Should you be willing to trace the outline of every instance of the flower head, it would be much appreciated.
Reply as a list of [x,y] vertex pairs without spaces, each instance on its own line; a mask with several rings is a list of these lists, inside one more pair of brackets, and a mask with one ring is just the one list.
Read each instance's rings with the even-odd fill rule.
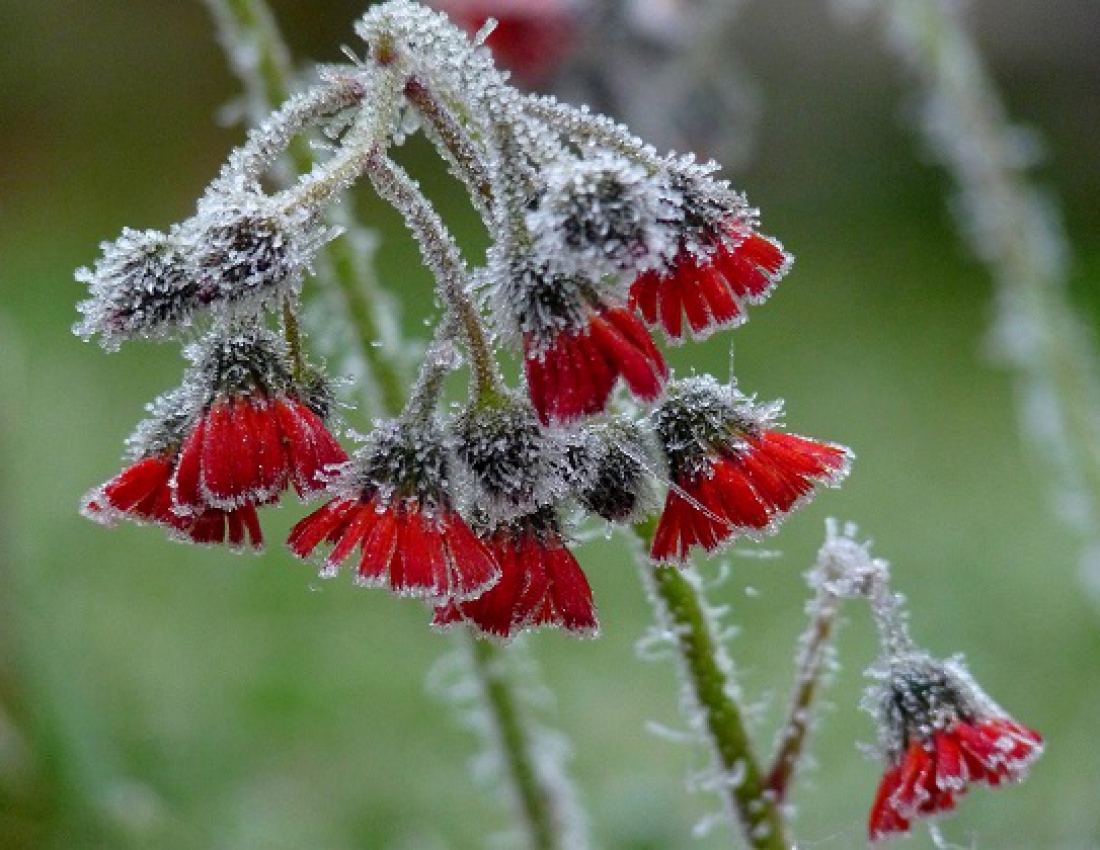
[[433,625],[443,627],[464,622],[485,636],[507,640],[526,629],[542,627],[559,627],[578,635],[593,636],[598,632],[598,623],[590,587],[580,565],[565,544],[558,518],[552,509],[543,509],[508,522],[482,528],[480,535],[492,553],[501,571],[498,583],[476,599],[451,602],[436,608]]
[[171,235],[152,230],[138,231],[126,228],[117,240],[101,244],[102,255],[92,269],[84,268],[77,271],[75,279],[88,285],[91,297],[77,306],[84,318],[74,326],[74,332],[86,340],[97,333],[104,348],[117,349],[122,341],[137,337],[157,337],[190,323],[194,312],[206,299],[188,264],[187,251],[175,230]]
[[669,183],[680,199],[682,218],[679,245],[663,268],[649,270],[638,276],[631,287],[630,302],[650,325],[660,325],[669,339],[677,343],[684,338],[684,315],[694,337],[702,338],[721,328],[737,326],[745,320],[744,305],[762,303],[789,269],[793,259],[776,240],[756,233],[756,211],[748,207],[744,197],[730,192],[726,185],[710,178],[706,167],[673,163]]
[[779,404],[757,405],[730,387],[721,386],[714,378],[707,376],[679,381],[670,388],[667,400],[653,413],[654,425],[668,461],[671,486],[653,541],[651,556],[658,561],[685,561],[694,545],[711,552],[740,535],[773,531],[785,514],[809,500],[818,484],[835,485],[846,476],[852,454],[846,448],[774,430],[773,423],[780,413]]
[[304,559],[323,543],[333,546],[324,563],[326,570],[332,572],[358,548],[357,582],[385,586],[398,594],[430,597],[437,600],[466,599],[478,596],[496,581],[500,571],[487,547],[477,538],[455,508],[448,490],[448,458],[441,430],[435,422],[412,423],[398,420],[380,424],[354,458],[327,487],[335,498],[294,526],[288,544],[293,552]]
[[190,400],[185,393],[177,390],[161,397],[151,405],[152,417],[140,424],[129,442],[131,463],[112,479],[87,493],[82,500],[82,513],[88,518],[107,526],[115,526],[122,518],[142,524],[155,524],[167,529],[172,538],[185,542],[208,544],[228,543],[233,548],[258,550],[262,548],[262,535],[254,504],[246,503],[229,510],[210,508],[184,515],[176,511],[170,483],[179,459],[179,450],[191,418]]
[[310,407],[325,397],[311,382],[297,383],[289,372],[279,338],[256,326],[217,331],[189,350],[194,364],[186,383],[196,402],[197,412],[184,440],[172,481],[176,511],[182,513],[198,513],[209,507],[232,510],[246,504],[268,504],[292,484],[302,498],[324,489],[327,469],[346,461],[346,454],[324,424],[325,409]]
[[564,462],[563,445],[554,434],[541,427],[528,403],[520,397],[510,395],[498,399],[491,405],[473,405],[451,422],[449,442],[456,462],[455,470],[459,485],[469,504],[485,514],[489,522],[502,522],[527,514],[559,500],[564,492]]
[[654,469],[659,467],[651,436],[635,422],[624,417],[617,417],[608,422],[597,424],[571,434],[567,454],[570,477],[574,492],[581,505],[589,511],[611,522],[624,523],[635,522],[656,511],[660,504],[655,488],[656,480]]
[[529,231],[534,237],[536,254],[553,268],[567,275],[616,275],[658,268],[676,250],[682,216],[678,196],[664,181],[651,175],[644,166],[605,152],[599,152],[582,159],[568,158],[545,166],[542,171],[543,186],[526,218]]
[[958,661],[939,662],[920,652],[891,659],[876,675],[879,680],[864,702],[880,722],[880,743],[888,765],[876,795],[869,818],[869,837],[874,842],[909,830],[913,819],[952,810],[958,798],[973,784],[998,785],[1022,780],[1043,749],[1041,736],[1013,720],[983,692]]
[[522,340],[525,371],[532,402],[542,421],[565,423],[603,411],[617,380],[621,377],[633,394],[649,402],[659,397],[668,375],[667,365],[642,322],[628,309],[617,305],[586,277],[559,274],[546,267],[522,262],[512,265],[499,288],[500,319]]

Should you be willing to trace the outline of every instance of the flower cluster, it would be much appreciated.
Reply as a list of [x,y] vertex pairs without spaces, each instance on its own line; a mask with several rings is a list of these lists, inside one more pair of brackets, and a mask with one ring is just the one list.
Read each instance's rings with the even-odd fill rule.
[[[85,498],[84,513],[103,524],[125,519],[161,525],[176,539],[258,549],[262,542],[257,510],[293,488],[302,499],[324,497],[324,503],[294,527],[287,544],[296,557],[321,560],[322,575],[334,575],[349,561],[357,582],[427,601],[436,627],[465,624],[484,636],[507,640],[522,630],[551,625],[585,636],[599,628],[590,585],[570,547],[570,520],[583,514],[626,525],[661,511],[650,553],[655,562],[686,562],[694,547],[711,552],[734,538],[775,530],[785,515],[848,472],[849,450],[778,429],[779,404],[761,405],[709,377],[674,378],[652,330],[674,343],[737,325],[750,305],[764,302],[791,262],[776,240],[758,233],[758,214],[715,173],[717,166],[657,153],[608,119],[516,91],[483,51],[438,13],[401,0],[373,7],[356,26],[371,55],[361,66],[328,69],[318,87],[288,102],[230,158],[189,219],[163,232],[126,230],[79,279],[90,287],[77,334],[99,337],[108,349],[136,338],[194,337],[182,386],[159,399],[130,441],[130,465]],[[335,402],[328,385],[304,355],[296,314],[311,260],[330,236],[323,215],[340,190],[364,176],[406,219],[436,280],[443,314],[407,407],[376,423],[349,460],[330,429]],[[416,109],[425,130],[467,186],[493,240],[483,269],[469,271],[432,205],[386,152],[409,132],[405,111]],[[334,142],[330,156],[295,185],[269,195],[261,178],[298,133],[321,127]],[[470,399],[460,410],[443,412],[444,379],[464,363],[470,367]],[[523,385],[509,388],[498,362],[512,354],[522,360]]]

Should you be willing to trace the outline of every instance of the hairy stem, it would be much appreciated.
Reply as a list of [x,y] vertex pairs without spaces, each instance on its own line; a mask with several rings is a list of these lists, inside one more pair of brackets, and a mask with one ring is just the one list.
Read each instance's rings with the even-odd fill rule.
[[468,633],[473,666],[491,712],[492,722],[505,757],[507,770],[516,793],[528,831],[529,843],[533,850],[552,850],[557,847],[553,797],[548,786],[540,777],[530,744],[530,737],[510,683],[501,670],[501,650],[490,643],[476,638]]
[[[555,847],[556,824],[552,813],[565,808],[556,791],[537,770],[532,735],[516,701],[513,685],[493,661],[501,651],[469,634],[475,669],[486,697],[487,706],[500,736],[515,790],[523,808],[531,846],[537,850]],[[284,101],[290,93],[291,76],[287,50],[264,0],[206,0],[219,25],[222,41],[250,91],[262,92],[264,104],[260,118],[276,103]],[[343,238],[330,247],[332,264],[317,263],[317,275],[323,285],[338,288],[346,300],[349,319],[356,329],[363,355],[380,387],[385,413],[395,416],[405,405],[407,384],[395,352],[375,345],[383,323],[378,312],[382,298],[373,276],[361,274],[361,262],[349,240]],[[306,173],[318,164],[306,140],[300,137],[292,141],[289,151],[297,173]],[[252,65],[238,60],[240,56],[249,55],[251,47],[264,58]],[[483,334],[470,344],[487,348]],[[353,217],[346,211],[343,219],[350,222]],[[467,327],[467,333],[473,338],[473,327]]]
[[[705,732],[714,749],[726,798],[742,829],[746,842],[753,848],[776,850],[790,846],[782,813],[768,787],[759,761],[753,749],[742,710],[731,680],[731,663],[720,643],[702,591],[680,568],[653,564],[640,552],[638,560],[644,583],[651,589],[659,622],[673,637],[687,693],[692,704],[701,714]],[[635,528],[644,544],[652,538],[652,523],[642,523]]]
[[812,708],[821,686],[841,602],[824,581],[818,581],[814,601],[810,603],[811,620],[800,642],[801,647],[796,676],[796,685],[786,720],[778,739],[779,745],[768,774],[766,785],[778,803],[782,803],[786,798],[796,769],[804,752],[812,727]]
[[[217,24],[220,38],[232,65],[245,87],[248,97],[251,123],[259,124],[274,106],[291,97],[293,74],[288,51],[265,0],[204,0]],[[339,293],[346,306],[348,318],[355,329],[358,353],[367,365],[379,391],[380,401],[386,413],[395,414],[402,408],[408,380],[399,359],[376,344],[383,338],[382,330],[385,324],[377,306],[383,300],[376,279],[365,268],[351,239],[334,240],[314,262],[315,275],[322,287]],[[288,153],[294,172],[286,177],[291,181],[296,174],[308,173],[317,163],[317,156],[307,138],[299,136],[290,141]],[[355,218],[349,207],[350,199],[345,199],[344,210],[331,216],[338,225]]]
[[467,272],[452,236],[427,199],[406,172],[376,147],[368,156],[365,165],[367,173],[379,195],[400,212],[420,247],[425,263],[434,274],[442,301],[457,318],[463,331],[463,336],[471,357],[478,398],[483,400],[498,396],[502,391],[502,382],[480,317],[467,292]]

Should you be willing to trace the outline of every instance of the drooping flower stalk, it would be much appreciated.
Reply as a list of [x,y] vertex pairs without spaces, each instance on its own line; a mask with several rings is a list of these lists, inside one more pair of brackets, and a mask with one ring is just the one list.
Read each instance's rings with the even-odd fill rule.
[[1056,209],[1028,173],[1032,157],[1020,129],[1010,124],[1003,101],[982,54],[960,18],[959,4],[928,0],[881,0],[859,4],[879,16],[893,55],[916,77],[923,102],[920,128],[932,152],[954,180],[959,198],[959,225],[976,256],[985,264],[996,285],[996,315],[992,335],[995,352],[1015,374],[1021,429],[1053,467],[1051,502],[1061,519],[1068,520],[1082,538],[1082,577],[1100,600],[1100,360],[1095,339],[1078,314],[1068,287],[1068,242]]
[[[403,407],[403,388],[408,385],[406,367],[400,359],[387,354],[397,343],[392,334],[393,321],[382,312],[394,305],[387,303],[372,269],[361,254],[360,240],[352,237],[358,229],[352,199],[346,198],[326,214],[332,225],[351,232],[345,238],[336,240],[314,260],[314,274],[325,290],[338,293],[345,306],[360,358],[367,364],[383,407],[394,414]],[[218,28],[220,40],[233,68],[247,91],[249,122],[255,126],[262,122],[274,107],[287,101],[295,92],[294,75],[289,52],[266,0],[204,0]],[[287,186],[298,174],[307,173],[319,160],[307,137],[298,136],[290,140],[287,152],[292,168],[277,170],[275,176]],[[374,344],[380,339],[386,342],[385,347]]]
[[[531,846],[540,850],[557,847],[555,813],[570,808],[565,801],[558,801],[559,792],[537,768],[538,755],[508,678],[493,662],[503,651],[467,633],[475,670],[507,761]],[[221,28],[222,40],[240,76],[257,99],[261,116],[275,103],[283,102],[292,90],[288,53],[265,0],[206,0]],[[333,265],[315,264],[315,272],[323,287],[340,289],[347,303],[349,320],[357,332],[361,352],[380,388],[383,409],[394,416],[405,406],[405,380],[399,360],[395,356],[398,345],[374,345],[382,337],[381,295],[373,276],[359,274],[364,268],[350,239],[341,239],[332,246]],[[462,276],[453,268],[432,269],[441,272],[448,304],[461,318],[475,363],[479,385],[488,392],[496,385],[496,368],[480,330],[480,325],[461,287]],[[433,227],[431,207],[419,210],[417,238],[427,240],[431,254],[447,264],[457,258],[452,241],[442,240]],[[317,163],[307,141],[298,137],[289,148],[297,173],[305,173]],[[345,212],[340,218],[351,223],[352,213]],[[247,61],[249,56],[261,56],[258,62]],[[383,160],[376,158],[372,162],[377,169]]]

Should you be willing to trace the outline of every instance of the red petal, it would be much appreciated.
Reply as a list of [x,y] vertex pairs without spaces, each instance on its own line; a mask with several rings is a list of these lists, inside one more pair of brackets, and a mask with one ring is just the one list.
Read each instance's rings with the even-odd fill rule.
[[202,510],[206,505],[200,489],[200,482],[202,467],[202,449],[205,437],[206,420],[201,418],[195,424],[182,445],[174,474],[171,481],[171,486],[175,505],[184,513],[194,513]]
[[350,516],[360,504],[356,500],[336,498],[330,501],[297,523],[293,528],[288,538],[287,545],[296,556],[303,559],[307,558],[322,541],[332,542],[350,520]]

